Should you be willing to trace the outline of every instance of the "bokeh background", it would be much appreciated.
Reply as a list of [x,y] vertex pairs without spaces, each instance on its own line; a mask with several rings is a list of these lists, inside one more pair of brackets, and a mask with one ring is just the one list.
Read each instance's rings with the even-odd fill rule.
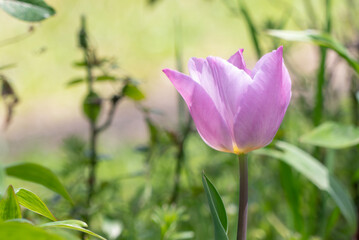
[[[77,42],[81,16],[86,16],[89,36],[98,56],[114,58],[118,64],[117,73],[129,75],[137,81],[146,98],[140,104],[156,111],[150,116],[159,128],[176,131],[178,125],[177,92],[162,72],[163,68],[177,68],[179,62],[183,67],[182,71],[187,72],[187,62],[190,57],[220,56],[227,59],[238,49],[243,48],[247,67],[252,68],[258,59],[246,20],[238,10],[238,2],[227,0],[160,0],[156,1],[134,0],[78,0],[68,1],[50,0],[46,2],[56,9],[56,15],[40,23],[34,24],[25,23],[1,12],[0,65],[17,64],[14,68],[2,71],[15,89],[20,99],[10,125],[0,136],[1,162],[29,161],[43,164],[59,174],[74,196],[80,203],[82,190],[72,186],[77,181],[85,181],[86,172],[82,172],[77,180],[65,172],[78,164],[71,157],[71,146],[86,144],[89,127],[83,114],[81,105],[86,93],[85,85],[66,86],[69,81],[85,75],[84,69],[74,67],[74,63],[84,58]],[[159,150],[151,165],[150,177],[143,173],[146,156],[140,149],[149,142],[149,134],[144,115],[133,101],[123,100],[118,107],[113,123],[99,138],[99,148],[104,160],[99,165],[98,174],[101,181],[116,185],[95,200],[109,203],[95,210],[91,226],[112,239],[177,239],[173,237],[156,237],[162,226],[152,216],[172,216],[177,223],[174,232],[190,232],[188,236],[193,239],[212,239],[211,219],[201,185],[201,173],[203,169],[214,180],[223,197],[231,223],[230,237],[234,240],[237,193],[236,161],[234,156],[213,151],[201,141],[196,132],[192,132],[186,145],[186,165],[183,170],[178,204],[174,207],[167,204],[171,192],[175,170],[175,150],[172,146],[163,151]],[[249,239],[350,239],[341,215],[337,217],[326,233],[327,225],[321,226],[319,219],[324,216],[329,217],[336,208],[332,200],[327,202],[327,215],[321,215],[320,210],[310,207],[321,202],[317,188],[299,174],[274,160],[252,157],[250,164],[250,208]],[[273,38],[265,30],[274,28],[294,30],[316,29],[323,30],[326,24],[326,1],[255,0],[245,2],[246,8],[257,28],[258,36],[263,54],[283,44],[285,61],[292,77],[293,98],[282,127],[276,137],[300,146],[299,137],[314,127],[312,118],[315,99],[317,73],[320,66],[320,48],[310,43],[295,43]],[[323,90],[325,98],[323,119],[350,123],[351,93],[353,89],[352,79],[357,77],[346,63],[333,51],[328,51],[326,59],[327,79]],[[331,35],[347,47],[354,58],[358,57],[359,25],[357,14],[359,10],[359,2],[354,0],[332,0],[331,5]],[[283,183],[288,170],[298,182],[293,183],[302,187],[300,192],[293,193],[302,207],[298,210],[303,232],[294,230],[294,224]],[[348,154],[340,152],[336,156],[336,173],[345,185],[352,184],[352,176],[358,166],[355,156],[347,160]],[[47,198],[54,209],[64,209],[68,206],[45,189],[34,184],[25,183],[30,187]],[[104,97],[115,93],[114,83],[101,83],[96,87]],[[25,184],[9,177],[8,181],[17,186]],[[108,229],[120,229],[118,235],[112,235]],[[73,209],[72,213],[62,212],[63,217],[78,213]],[[176,57],[176,45],[180,52],[180,61]],[[134,207],[134,202],[142,200],[146,203],[135,203],[142,207]],[[301,145],[309,151],[314,151],[311,146]],[[1,106],[0,111],[5,113],[5,107]],[[30,34],[29,27],[34,28]]]

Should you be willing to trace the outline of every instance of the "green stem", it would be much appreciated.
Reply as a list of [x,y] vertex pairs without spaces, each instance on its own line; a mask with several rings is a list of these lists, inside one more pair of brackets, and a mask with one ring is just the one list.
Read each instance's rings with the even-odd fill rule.
[[241,154],[243,155],[239,155],[239,171],[240,179],[239,204],[238,221],[237,236],[237,240],[246,240],[247,223],[248,201],[248,168],[247,155]]

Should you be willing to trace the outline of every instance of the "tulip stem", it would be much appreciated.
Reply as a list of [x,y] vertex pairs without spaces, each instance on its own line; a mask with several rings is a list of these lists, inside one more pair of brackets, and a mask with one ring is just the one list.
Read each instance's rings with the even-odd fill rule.
[[247,222],[248,200],[248,169],[247,156],[248,155],[243,154],[239,155],[239,175],[240,179],[239,200],[238,224],[237,235],[237,240],[246,240]]

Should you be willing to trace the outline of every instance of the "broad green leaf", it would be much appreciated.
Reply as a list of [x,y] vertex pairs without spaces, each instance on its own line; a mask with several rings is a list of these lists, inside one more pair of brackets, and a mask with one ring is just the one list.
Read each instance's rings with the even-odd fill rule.
[[335,176],[331,175],[326,167],[310,155],[302,150],[288,143],[279,141],[276,145],[281,151],[266,149],[261,149],[254,152],[254,153],[269,156],[280,159],[298,171],[320,189],[328,193],[337,205],[348,223],[352,231],[355,231],[357,220],[355,206],[349,194],[343,185],[337,180]]
[[87,227],[87,224],[81,221],[77,220],[63,220],[65,221],[61,221],[51,222],[39,225],[40,227],[47,228],[52,228],[50,227],[59,228],[65,228],[74,230],[86,233],[90,235],[94,236],[103,240],[107,240],[106,239],[99,235],[89,230],[84,228],[85,227]]
[[56,221],[56,219],[50,211],[45,204],[37,195],[30,191],[25,189],[19,189],[16,193],[16,194],[19,204],[28,209],[32,211],[48,218],[51,220]]
[[332,37],[330,35],[313,30],[299,31],[275,30],[268,30],[268,34],[282,39],[290,41],[294,41],[311,42],[324,47],[329,48],[335,51],[339,55],[346,60],[351,67],[359,74],[359,62],[352,57],[346,47]]
[[326,122],[317,127],[310,132],[304,135],[300,138],[301,142],[317,146],[328,148],[338,149],[351,147],[359,144],[359,128],[352,126],[344,125],[333,122]]
[[86,97],[83,102],[83,111],[87,117],[89,119],[93,122],[97,122],[95,121],[98,119],[101,109],[101,98],[94,92],[90,92]]
[[214,186],[207,177],[206,177],[204,173],[202,176],[202,180],[204,188],[209,205],[214,225],[215,236],[215,240],[228,240],[227,231],[228,231],[227,218],[227,217],[224,205],[222,200],[218,192]]
[[5,196],[1,199],[0,204],[0,221],[5,221],[7,220],[21,218],[21,210],[12,185],[10,185],[7,189]]
[[44,2],[43,0],[0,0],[0,8],[1,8],[6,12],[14,17],[24,21],[35,22],[43,20],[55,14],[55,10]]
[[0,223],[0,239],[13,240],[47,240],[66,240],[55,234],[48,232],[41,228],[31,225],[32,224],[11,221],[7,222]]
[[16,163],[18,164],[9,165],[5,167],[6,175],[14,177],[24,180],[40,184],[55,192],[59,194],[72,203],[71,197],[69,195],[67,191],[58,178],[51,170],[38,164],[32,163]]
[[137,88],[138,87],[130,83],[128,84],[126,84],[122,91],[123,95],[128,97],[136,101],[139,101],[144,99],[145,97],[143,93]]

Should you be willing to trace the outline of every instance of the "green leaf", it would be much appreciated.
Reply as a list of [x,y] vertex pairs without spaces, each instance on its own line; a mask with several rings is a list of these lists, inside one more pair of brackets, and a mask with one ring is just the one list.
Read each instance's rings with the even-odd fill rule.
[[66,86],[69,87],[76,85],[80,83],[85,83],[85,79],[81,78],[75,78],[66,83]]
[[17,240],[21,239],[28,240],[66,240],[59,236],[52,233],[50,233],[41,228],[32,225],[27,223],[17,222],[11,221],[13,222],[6,222],[0,223],[0,239],[13,240]]
[[59,194],[72,203],[71,197],[69,195],[67,191],[58,178],[51,170],[38,164],[32,163],[16,163],[18,164],[9,165],[5,167],[6,175],[14,177],[24,180],[40,184],[55,192]]
[[1,199],[0,204],[0,221],[5,221],[7,220],[21,218],[21,210],[12,185],[9,185],[6,192],[5,196]]
[[134,85],[130,83],[126,84],[122,91],[123,95],[128,97],[136,101],[139,101],[144,99],[145,97],[143,93]]
[[33,22],[41,21],[55,14],[55,10],[44,2],[43,0],[0,0],[0,8],[1,8],[6,12],[14,17],[24,21]]
[[87,117],[89,119],[93,122],[96,122],[97,118],[98,119],[101,109],[101,98],[94,92],[90,92],[86,97],[83,102],[83,111]]
[[351,147],[359,144],[359,128],[352,126],[344,125],[333,122],[326,122],[317,127],[310,132],[304,135],[300,138],[301,142],[317,146],[328,148],[338,149]]
[[227,218],[227,217],[224,205],[222,200],[218,192],[214,186],[207,177],[206,177],[204,173],[202,176],[202,180],[204,188],[209,205],[214,225],[215,236],[215,240],[228,240],[227,231],[228,231]]
[[51,220],[56,221],[56,219],[50,211],[45,204],[37,195],[30,191],[25,189],[19,189],[16,193],[16,194],[19,204],[32,211],[50,219]]
[[104,75],[96,77],[96,81],[100,81],[98,82],[105,81],[116,81],[117,79],[116,77],[107,75]]
[[61,221],[51,222],[39,225],[41,227],[47,228],[49,227],[62,228],[66,228],[83,232],[101,239],[103,240],[107,240],[106,239],[99,235],[89,230],[84,228],[85,227],[87,227],[87,224],[81,221],[77,220],[63,220],[65,221]]
[[337,180],[335,176],[331,175],[326,167],[310,155],[302,150],[288,143],[279,141],[276,145],[281,151],[266,149],[261,149],[254,152],[254,153],[269,156],[280,159],[295,169],[320,189],[328,193],[337,205],[348,223],[352,231],[354,231],[357,225],[357,220],[355,206],[349,194],[343,185]]
[[268,34],[285,40],[292,41],[311,42],[320,46],[332,49],[339,55],[346,60],[349,65],[359,74],[359,62],[352,57],[346,47],[339,42],[328,34],[318,32],[314,30],[298,31],[276,30],[268,30]]
[[0,197],[1,199],[1,194],[5,189],[6,185],[5,187],[5,181],[6,173],[4,168],[1,162],[0,164]]

